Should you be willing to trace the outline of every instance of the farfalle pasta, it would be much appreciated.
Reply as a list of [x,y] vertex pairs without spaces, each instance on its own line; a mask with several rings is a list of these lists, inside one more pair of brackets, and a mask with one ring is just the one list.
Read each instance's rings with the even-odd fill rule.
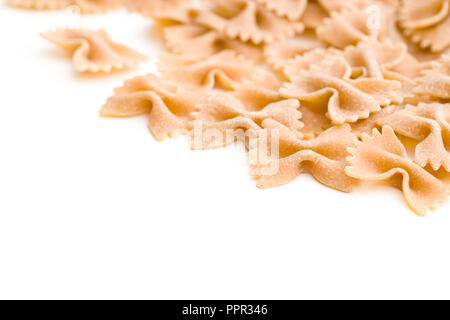
[[282,17],[285,17],[291,20],[298,20],[302,17],[305,12],[308,2],[308,0],[258,0],[258,2],[266,6],[266,8],[278,15]]
[[[130,1],[118,0],[126,8],[131,11],[135,11],[140,12],[145,15],[151,16],[155,14],[159,14],[163,12],[175,11],[178,13],[180,7],[189,1],[183,0],[136,0]],[[186,9],[183,6],[182,9]]]
[[433,51],[438,52],[442,51],[450,46],[450,39],[448,32],[450,29],[450,0],[430,0],[426,1],[406,0],[402,0],[400,10],[399,17],[400,23],[405,32],[412,40],[424,48],[429,48]]
[[223,34],[214,30],[209,29],[199,25],[191,24],[183,24],[167,27],[164,31],[167,47],[174,53],[188,57],[201,59],[206,58],[225,50],[232,50],[239,54],[259,63],[263,61],[263,55],[261,47],[248,43],[244,43],[238,40],[228,38]]
[[[354,144],[356,137],[352,133],[349,125],[345,125],[328,129],[316,138],[311,140],[301,140],[287,128],[274,120],[266,119],[263,123],[263,128],[277,131],[279,135],[279,158],[273,158],[269,161],[276,161],[279,168],[276,173],[270,174],[262,174],[262,167],[267,164],[258,156],[259,152],[258,148],[266,147],[264,143],[256,140],[250,142],[250,152],[258,154],[252,157],[255,161],[251,163],[253,175],[257,178],[259,188],[267,188],[282,185],[290,182],[304,172],[309,172],[313,177],[326,186],[345,192],[350,192],[356,185],[356,180],[346,175],[345,170],[347,163],[346,157],[348,156],[347,149]],[[255,139],[259,139],[258,135]]]
[[414,87],[414,92],[418,94],[431,96],[435,98],[442,99],[450,100],[450,53],[442,56],[440,60],[432,62],[431,69],[423,71],[423,76],[418,81],[419,85],[415,88]]
[[115,89],[115,94],[109,98],[105,105],[101,108],[100,115],[110,117],[130,117],[149,114],[149,129],[157,140],[163,140],[167,137],[175,136],[182,133],[189,128],[189,124],[193,119],[190,114],[195,111],[196,106],[206,102],[210,95],[207,93],[195,93],[178,87],[175,83],[161,79],[153,74],[143,76],[139,76],[126,82],[123,87]]
[[349,45],[354,45],[361,41],[368,40],[372,38],[378,38],[380,33],[379,28],[371,28],[368,24],[370,13],[364,10],[358,10],[357,13],[351,10],[337,11],[332,13],[331,17],[324,20],[324,22],[321,26],[317,28],[317,35],[322,40],[337,48],[344,48]]
[[256,44],[265,43],[269,43],[288,36],[291,36],[304,30],[304,25],[300,22],[288,20],[278,16],[252,0],[213,0],[214,5],[212,9],[208,10],[200,10],[195,21],[198,23],[220,32],[224,33],[232,39],[239,39],[243,41],[250,41]]
[[293,78],[291,83],[287,83],[279,90],[283,97],[290,98],[295,98],[313,105],[326,105],[327,112],[326,116],[335,124],[351,123],[361,119],[366,119],[372,114],[380,111],[382,107],[386,106],[394,102],[401,102],[402,98],[398,91],[401,87],[401,83],[396,81],[372,78],[366,79],[351,79],[352,71],[351,66],[341,57],[331,57],[318,64],[312,65],[310,69],[305,71],[301,71]]
[[[83,13],[101,12],[121,7],[153,20],[152,34],[159,32],[169,52],[160,54],[157,73],[136,76],[117,88],[100,110],[100,115],[106,117],[148,117],[148,128],[157,141],[184,134],[191,138],[191,148],[196,149],[220,148],[242,140],[248,154],[251,171],[259,188],[268,188],[287,184],[303,174],[309,174],[325,186],[348,193],[363,183],[381,181],[402,189],[407,205],[420,216],[442,205],[448,198],[450,186],[450,39],[447,34],[450,29],[450,0],[188,0],[6,0],[11,6],[32,9],[62,9],[76,4]],[[43,37],[72,52],[76,71],[108,71],[134,65],[145,59],[144,55],[112,41],[104,30],[64,29],[45,33]]]
[[70,5],[73,2],[70,0],[6,0],[6,2],[10,5],[15,7],[27,9],[44,10],[55,10],[64,8]]
[[407,155],[405,148],[395,134],[392,128],[388,126],[384,126],[381,133],[375,128],[372,135],[363,134],[362,141],[357,141],[355,147],[349,149],[351,156],[347,158],[350,164],[345,170],[348,176],[361,180],[374,181],[388,181],[403,191],[405,200],[409,207],[415,212],[420,215],[426,214],[428,210],[437,208],[447,201],[450,193],[450,189],[449,185],[440,180],[424,169],[410,160]]
[[82,13],[94,13],[103,12],[119,8],[122,4],[124,0],[6,0],[9,4],[16,7],[23,8],[41,10],[53,10],[62,9],[71,6],[77,6]]
[[234,139],[230,139],[227,131],[233,134],[235,130],[240,129],[257,131],[265,119],[273,119],[280,123],[284,123],[292,132],[297,132],[297,136],[302,136],[298,131],[304,126],[300,120],[302,115],[298,110],[299,104],[298,100],[289,99],[276,101],[268,104],[257,110],[248,110],[244,104],[236,97],[230,95],[216,94],[205,104],[199,105],[197,112],[192,113],[194,119],[201,122],[202,128],[211,132],[211,130],[218,130],[220,139],[219,141],[210,140],[202,141],[201,148],[204,149],[222,147],[234,142]]
[[84,29],[58,29],[58,30],[46,32],[41,34],[42,37],[63,48],[73,54],[73,63],[77,72],[97,72],[99,71],[108,72],[114,69],[119,69],[128,68],[136,65],[140,62],[146,60],[145,56],[125,46],[112,41],[104,30],[93,31]]
[[314,34],[306,34],[299,35],[293,38],[284,39],[278,42],[273,43],[265,45],[264,50],[264,54],[266,58],[268,63],[276,70],[282,70],[289,63],[294,59],[299,56],[308,52],[314,49],[321,48],[325,47],[325,44],[314,36]]
[[430,165],[433,170],[437,171],[442,167],[450,173],[450,104],[439,104],[441,103],[425,104],[422,103],[417,106],[409,106],[379,120],[378,123],[382,125],[388,125],[397,133],[401,135],[415,140],[419,142],[415,148],[415,156],[414,161],[422,167]]
[[223,51],[204,60],[199,61],[182,57],[167,55],[161,60],[159,68],[166,78],[170,79],[183,87],[191,89],[212,89],[215,85],[219,85],[227,89],[232,89],[234,84],[261,72],[260,68],[241,56],[232,51]]

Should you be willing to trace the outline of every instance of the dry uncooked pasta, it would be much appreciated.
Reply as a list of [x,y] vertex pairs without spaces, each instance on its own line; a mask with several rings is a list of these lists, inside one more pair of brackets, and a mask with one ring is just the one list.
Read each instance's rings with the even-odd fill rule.
[[450,54],[442,55],[441,59],[438,60],[431,63],[431,69],[423,71],[424,76],[418,80],[419,85],[414,89],[414,92],[420,94],[425,95],[429,95],[436,98],[445,99],[450,99]]
[[386,106],[394,102],[399,103],[403,102],[399,92],[401,88],[401,83],[397,81],[374,78],[351,79],[352,72],[351,67],[342,57],[333,56],[318,63],[311,66],[309,70],[301,71],[294,77],[290,83],[286,83],[280,90],[281,95],[288,98],[295,98],[301,101],[305,101],[316,108],[326,105],[326,116],[335,124],[352,123],[362,119],[366,119],[372,114],[380,111],[382,107]]
[[356,147],[348,149],[351,155],[348,159],[350,166],[345,168],[347,175],[361,180],[388,181],[402,190],[406,201],[412,210],[421,215],[426,214],[427,210],[438,208],[442,203],[446,201],[450,193],[449,185],[440,180],[427,171],[408,159],[407,153],[405,148],[395,134],[391,127],[384,126],[381,133],[375,128],[372,135],[363,134],[362,141],[356,142]]
[[103,12],[119,8],[122,4],[124,0],[5,0],[10,4],[17,7],[22,8],[41,10],[52,10],[61,9],[65,8],[69,6],[77,6],[82,13],[94,13]]
[[[120,7],[142,14],[158,26],[168,51],[159,57],[159,73],[136,76],[117,88],[101,109],[100,114],[106,117],[129,117],[147,115],[149,130],[157,140],[184,134],[191,136],[193,149],[219,148],[241,140],[246,143],[252,175],[256,178],[258,187],[267,188],[287,184],[302,174],[309,174],[325,186],[349,193],[361,184],[386,182],[400,189],[408,206],[417,214],[423,215],[447,202],[450,190],[450,8],[450,0],[125,0],[6,0],[11,6],[30,9],[59,9],[76,4],[82,13],[100,12]],[[78,29],[64,29],[42,34],[45,38],[72,52],[75,68],[79,71],[107,71],[135,64],[144,59],[143,55],[111,41],[105,31],[93,31]]]
[[266,8],[278,15],[284,17],[286,17],[291,20],[296,20],[300,19],[303,15],[306,9],[309,0],[258,0],[258,2],[266,6]]
[[[261,174],[261,163],[257,161],[251,164],[253,168],[253,173],[257,178],[259,187],[264,188],[272,187],[282,185],[290,182],[303,172],[309,172],[317,180],[327,186],[345,192],[350,192],[356,185],[356,180],[345,174],[345,168],[347,165],[346,157],[348,156],[347,149],[355,143],[356,137],[351,131],[350,125],[346,125],[333,127],[325,131],[316,138],[309,140],[299,140],[297,136],[293,134],[291,129],[285,127],[280,123],[267,118],[262,124],[263,128],[267,128],[279,131],[280,144],[279,148],[280,154],[280,158],[271,159],[277,161],[279,168],[276,173],[268,175],[266,174]],[[256,141],[251,141],[250,146],[250,152],[257,152],[262,143]]]
[[429,47],[433,51],[440,52],[450,46],[450,38],[448,32],[450,29],[450,0],[429,0],[425,1],[407,0],[402,0],[399,18],[401,25],[404,29],[404,31],[413,41],[418,43],[424,48]]
[[213,0],[214,5],[212,9],[208,10],[201,10],[196,21],[201,24],[208,27],[224,33],[229,37],[233,39],[239,39],[243,41],[250,41],[256,44],[273,42],[273,41],[287,36],[291,36],[304,30],[304,26],[301,22],[288,20],[278,16],[261,5],[252,0]]
[[46,32],[41,34],[42,37],[52,42],[70,52],[73,53],[73,63],[77,72],[97,72],[99,71],[108,72],[114,69],[121,69],[131,67],[136,65],[140,62],[146,60],[147,57],[125,46],[112,41],[104,30],[93,31],[82,29],[58,29],[58,30]]
[[403,109],[381,119],[378,122],[383,125],[388,125],[396,132],[404,136],[421,142],[415,147],[415,157],[414,161],[422,167],[426,167],[429,164],[433,170],[438,171],[442,166],[450,173],[450,104],[439,104],[441,103],[425,104],[422,103],[417,106],[410,105]]

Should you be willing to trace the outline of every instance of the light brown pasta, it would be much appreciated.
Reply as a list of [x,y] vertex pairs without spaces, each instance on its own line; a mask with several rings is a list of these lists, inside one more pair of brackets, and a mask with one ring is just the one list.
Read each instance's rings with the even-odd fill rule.
[[180,7],[178,6],[188,1],[182,0],[137,0],[129,1],[119,0],[128,10],[140,12],[144,14],[151,14],[159,10],[172,9],[176,10],[176,9]]
[[91,13],[104,12],[110,10],[119,8],[122,4],[124,0],[7,0],[8,3],[13,6],[23,8],[41,10],[51,10],[62,9],[71,6],[75,6],[79,7],[82,13]]
[[123,1],[124,0],[73,0],[71,4],[79,7],[81,12],[84,13],[93,13],[104,12],[117,9],[122,5]]
[[276,70],[281,70],[295,58],[300,55],[304,54],[312,50],[317,48],[321,48],[325,46],[323,42],[317,39],[314,34],[308,33],[304,33],[306,34],[299,35],[294,38],[288,38],[275,43],[267,44],[264,48],[264,54],[266,58],[268,63]]
[[420,63],[413,57],[407,53],[407,47],[402,43],[395,45],[388,42],[381,42],[374,40],[360,42],[357,46],[350,46],[346,47],[342,54],[352,68],[353,74],[352,78],[367,78],[393,80],[398,81],[402,84],[401,93],[402,97],[406,99],[414,99],[413,87],[417,86],[416,79],[420,75],[425,65]]
[[352,133],[349,125],[345,125],[331,128],[324,132],[316,138],[312,140],[301,140],[288,129],[281,124],[273,120],[267,119],[262,124],[264,128],[277,131],[279,135],[279,140],[280,158],[275,158],[271,161],[277,161],[279,166],[278,172],[271,174],[263,174],[264,161],[257,155],[260,147],[265,145],[257,140],[250,142],[250,153],[256,154],[249,157],[256,160],[251,163],[253,175],[257,178],[257,185],[261,188],[268,188],[287,184],[304,172],[308,172],[317,180],[321,183],[329,187],[346,192],[350,192],[356,185],[356,180],[346,175],[344,170],[347,165],[346,157],[348,156],[347,148],[353,145],[356,138]]
[[266,8],[278,15],[282,17],[285,17],[291,20],[299,20],[303,15],[306,9],[309,0],[256,0],[260,3],[266,6]]
[[400,103],[403,99],[399,93],[401,86],[401,82],[381,79],[351,79],[352,70],[350,66],[343,57],[331,57],[318,64],[312,65],[310,69],[306,71],[300,71],[297,76],[293,78],[291,83],[287,83],[279,90],[283,97],[290,98],[296,98],[314,105],[320,106],[327,105],[327,117],[335,124],[351,123],[361,119],[366,119],[373,113],[379,112],[383,106],[386,106],[393,102]]
[[263,60],[263,56],[261,47],[249,43],[245,43],[238,40],[228,38],[222,34],[214,30],[211,30],[201,26],[193,24],[182,24],[165,28],[164,33],[168,48],[174,53],[180,54],[184,56],[196,59],[200,59],[207,58],[215,54],[224,50],[231,50],[260,64]]
[[150,74],[146,76],[139,76],[131,80],[125,82],[124,86],[116,89],[114,95],[110,97],[99,113],[103,116],[112,117],[130,117],[149,114],[149,129],[157,140],[163,140],[167,137],[172,137],[184,132],[189,128],[189,124],[193,119],[190,113],[195,111],[196,106],[206,102],[210,95],[207,93],[202,93],[194,92],[180,88],[174,83],[163,80],[154,75]]
[[276,101],[268,104],[257,110],[248,110],[244,104],[233,95],[221,94],[220,93],[211,97],[207,103],[198,106],[198,111],[192,114],[195,120],[200,121],[202,126],[205,130],[209,130],[213,129],[221,132],[219,141],[202,141],[202,149],[222,147],[228,144],[235,142],[235,139],[224,139],[227,135],[227,130],[234,134],[236,129],[252,130],[256,130],[260,129],[261,123],[267,119],[273,119],[285,124],[294,132],[298,132],[297,136],[302,136],[299,132],[303,125],[301,121],[301,112],[298,112],[299,102],[293,99]]
[[391,127],[384,126],[381,134],[378,130],[374,129],[372,136],[363,133],[362,141],[356,141],[356,148],[348,148],[352,156],[347,158],[350,164],[345,170],[349,176],[357,179],[371,181],[388,181],[402,190],[407,204],[413,211],[420,215],[425,215],[428,210],[432,210],[441,206],[448,198],[450,191],[450,186],[435,177],[427,171],[408,159],[406,151],[401,142],[399,141]]
[[324,23],[317,29],[317,34],[320,39],[335,47],[342,49],[349,45],[356,45],[359,41],[368,40],[372,38],[378,38],[380,33],[379,29],[369,27],[368,22],[370,15],[367,11],[358,9],[357,11],[346,10],[337,12],[333,12],[330,18],[325,19]]
[[423,95],[428,95],[437,98],[446,99],[450,99],[450,54],[442,56],[440,60],[434,61],[431,65],[431,69],[423,71],[424,76],[418,80],[419,84],[414,90],[414,92]]
[[170,55],[163,55],[160,64],[160,70],[164,75],[164,77],[175,82],[180,86],[191,89],[202,89],[206,90],[214,88],[216,85],[221,86],[226,89],[232,90],[234,84],[261,72],[259,67],[243,57],[238,55],[233,51],[224,51],[214,55],[205,60],[198,61],[194,59],[189,59],[185,57]]
[[121,69],[131,67],[146,59],[145,56],[125,46],[112,41],[104,30],[93,31],[84,29],[57,29],[59,30],[46,32],[41,34],[42,37],[63,48],[73,54],[73,63],[77,72],[97,72],[99,71],[108,72],[114,69]]
[[370,135],[373,131],[373,129],[381,129],[380,123],[383,123],[383,120],[390,115],[400,110],[404,109],[405,105],[392,105],[382,109],[380,112],[379,112],[366,119],[361,120],[355,123],[351,124],[352,131],[359,139],[364,133]]
[[389,125],[397,133],[401,135],[415,140],[420,142],[415,149],[415,162],[422,167],[426,167],[429,163],[432,169],[436,171],[443,167],[450,173],[450,104],[432,103],[434,104],[420,104],[416,107],[412,106],[407,107],[377,121],[382,125]]
[[6,2],[10,5],[15,7],[27,9],[44,10],[55,10],[64,8],[68,6],[72,3],[72,0],[6,0]]
[[[153,19],[152,32],[164,41],[169,52],[160,56],[158,73],[135,77],[117,88],[101,109],[100,114],[106,117],[148,116],[148,127],[157,140],[184,134],[190,134],[193,149],[207,149],[223,147],[242,140],[248,152],[251,171],[261,189],[289,183],[303,173],[308,173],[325,186],[349,193],[362,182],[383,181],[401,189],[407,204],[415,212],[422,215],[446,202],[450,191],[450,37],[450,0],[131,0],[6,0],[12,6],[33,9],[59,9],[76,4],[82,13],[100,12],[121,7]],[[134,65],[145,58],[141,54],[111,41],[104,31],[65,29],[42,34],[45,38],[70,51],[77,71],[108,71]]]
[[450,46],[450,38],[448,33],[450,29],[450,0],[430,0],[426,1],[406,0],[402,0],[399,16],[400,21],[405,33],[415,42],[424,48],[429,48],[433,51],[438,52],[442,51]]
[[317,27],[321,25],[324,19],[328,17],[328,13],[316,2],[312,1],[309,0],[306,8],[301,20],[305,25],[306,28],[315,30]]
[[250,41],[256,44],[265,43],[269,43],[288,36],[293,36],[295,33],[304,31],[304,25],[299,22],[293,22],[277,16],[252,0],[213,0],[215,6],[210,10],[201,10],[195,20],[198,23],[215,30],[224,33],[232,39],[239,39],[243,41]]

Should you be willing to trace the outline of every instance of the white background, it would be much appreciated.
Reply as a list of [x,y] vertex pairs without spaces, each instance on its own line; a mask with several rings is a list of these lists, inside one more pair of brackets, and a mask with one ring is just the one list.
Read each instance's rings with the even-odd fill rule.
[[[205,299],[228,298],[240,299],[361,298],[450,298],[450,205],[424,218],[416,217],[404,204],[400,191],[391,188],[365,189],[347,195],[324,187],[305,174],[287,186],[268,190],[259,190],[250,176],[246,156],[241,146],[206,152],[191,152],[185,138],[157,143],[147,130],[145,117],[130,119],[103,119],[98,116],[98,110],[115,88],[128,78],[154,70],[157,53],[164,49],[151,32],[151,22],[137,15],[122,12],[79,18],[64,12],[31,12],[11,9],[0,3],[0,298],[168,298]],[[136,70],[104,76],[77,75],[73,70],[71,62],[61,50],[39,37],[39,32],[66,24],[105,28],[114,39],[150,55],[150,61]]]

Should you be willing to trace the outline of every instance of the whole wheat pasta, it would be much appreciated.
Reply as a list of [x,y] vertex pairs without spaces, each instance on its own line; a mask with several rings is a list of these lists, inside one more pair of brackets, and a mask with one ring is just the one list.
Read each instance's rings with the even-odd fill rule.
[[[345,125],[331,128],[325,131],[315,139],[309,140],[299,140],[290,130],[274,120],[268,119],[263,122],[263,127],[272,130],[278,130],[280,138],[280,158],[271,159],[279,163],[279,170],[273,174],[262,174],[262,168],[264,165],[257,161],[251,163],[252,168],[252,173],[257,179],[257,185],[261,188],[267,188],[282,185],[290,182],[304,172],[309,172],[316,180],[329,187],[346,192],[350,192],[356,185],[356,180],[346,175],[344,170],[347,165],[346,157],[348,156],[347,148],[354,144],[356,137],[351,133],[351,129],[349,125]],[[262,144],[257,141],[250,142],[250,153],[258,153],[258,149]],[[259,159],[256,155],[253,159]]]
[[397,81],[380,79],[351,79],[352,70],[349,64],[341,57],[330,57],[319,64],[313,65],[308,71],[302,71],[293,79],[291,83],[287,83],[279,90],[283,97],[290,98],[296,98],[302,101],[306,101],[311,104],[323,105],[327,105],[327,116],[332,120],[333,124],[342,124],[346,122],[352,123],[360,119],[366,119],[373,113],[379,112],[383,106],[387,106],[393,102],[401,103],[403,99],[399,92],[401,88],[401,83]]
[[251,0],[213,0],[215,6],[209,10],[201,10],[195,20],[198,23],[215,30],[224,33],[232,39],[239,39],[243,41],[250,41],[256,44],[265,43],[269,43],[282,38],[303,32],[304,28],[303,24],[299,22],[293,22],[283,18],[279,17],[262,6]]
[[421,167],[410,160],[408,158],[405,148],[395,134],[392,128],[388,126],[384,126],[381,134],[378,130],[374,129],[372,136],[363,133],[362,141],[357,141],[355,147],[349,149],[351,156],[347,158],[350,164],[345,170],[347,174],[351,177],[362,180],[375,181],[382,181],[386,180],[402,190],[407,204],[413,211],[420,215],[426,214],[428,210],[437,208],[447,201],[450,193],[450,186],[437,178]]
[[230,39],[219,32],[194,24],[182,24],[165,28],[164,33],[167,46],[174,53],[179,54],[187,57],[200,59],[207,58],[215,54],[225,50],[232,50],[239,54],[259,63],[263,62],[263,55],[261,47],[249,43],[245,43],[234,39]]
[[326,45],[323,42],[316,38],[314,34],[310,33],[305,33],[292,38],[287,38],[280,41],[265,45],[264,50],[264,54],[268,63],[276,70],[281,70],[294,59],[298,56],[306,53],[314,49],[322,48]]
[[399,16],[400,23],[406,34],[415,42],[424,48],[429,48],[433,51],[438,52],[442,51],[450,46],[450,38],[448,35],[448,30],[450,30],[450,0],[430,0],[426,1],[402,0]]
[[303,15],[306,9],[309,0],[258,0],[258,2],[266,6],[266,8],[278,15],[282,17],[285,17],[291,20],[299,20]]
[[62,9],[71,6],[76,6],[80,8],[81,13],[94,13],[103,12],[119,8],[123,4],[123,0],[6,0],[10,5],[21,8],[40,10],[53,10]]
[[46,10],[54,10],[66,8],[68,6],[72,3],[72,0],[6,0],[7,3],[12,6],[25,9]]
[[101,71],[108,72],[114,69],[121,69],[131,67],[146,59],[147,57],[125,46],[112,41],[104,30],[93,31],[82,29],[58,29],[58,30],[42,33],[41,36],[46,39],[72,53],[73,53],[73,63],[77,72],[96,72]]
[[[206,149],[222,147],[243,139],[248,153],[252,173],[261,189],[289,183],[303,173],[309,173],[319,182],[334,189],[350,193],[362,181],[385,181],[402,190],[407,205],[420,216],[438,207],[448,199],[450,186],[450,41],[447,33],[450,28],[450,0],[197,0],[6,0],[13,6],[31,9],[59,9],[76,4],[83,13],[100,12],[120,7],[142,14],[156,23],[153,31],[160,31],[169,52],[160,56],[158,73],[135,77],[117,88],[101,109],[100,114],[106,117],[147,116],[149,129],[158,141],[185,133],[192,137],[192,149]],[[45,38],[72,52],[75,68],[79,71],[104,71],[134,65],[143,60],[143,55],[111,41],[105,31],[65,29],[43,34]]]
[[154,75],[150,74],[145,76],[139,76],[126,82],[123,87],[115,89],[115,93],[106,103],[102,108],[100,112],[101,116],[116,117],[129,117],[149,114],[149,129],[157,140],[163,140],[167,137],[172,137],[184,132],[189,128],[189,124],[193,119],[190,114],[196,110],[196,106],[206,102],[211,95],[206,92],[200,93],[182,89],[178,87],[175,83],[161,79]]
[[423,71],[423,76],[418,80],[419,84],[415,89],[414,87],[414,92],[423,95],[428,95],[436,98],[445,99],[450,99],[450,54],[442,56],[440,60],[434,61],[431,65],[431,69]]
[[441,103],[425,104],[421,103],[417,107],[411,106],[406,106],[406,108],[398,111],[388,116],[384,117],[377,122],[383,125],[388,125],[397,133],[420,142],[415,149],[415,162],[422,167],[426,167],[429,163],[432,169],[436,171],[443,167],[450,173],[450,104],[439,104]]
[[234,84],[262,71],[260,68],[247,59],[238,55],[233,51],[223,51],[212,56],[205,60],[198,61],[193,59],[171,55],[164,55],[160,62],[159,69],[164,75],[164,77],[178,83],[181,86],[192,89],[212,89],[215,85],[219,85],[226,89],[232,89]]

